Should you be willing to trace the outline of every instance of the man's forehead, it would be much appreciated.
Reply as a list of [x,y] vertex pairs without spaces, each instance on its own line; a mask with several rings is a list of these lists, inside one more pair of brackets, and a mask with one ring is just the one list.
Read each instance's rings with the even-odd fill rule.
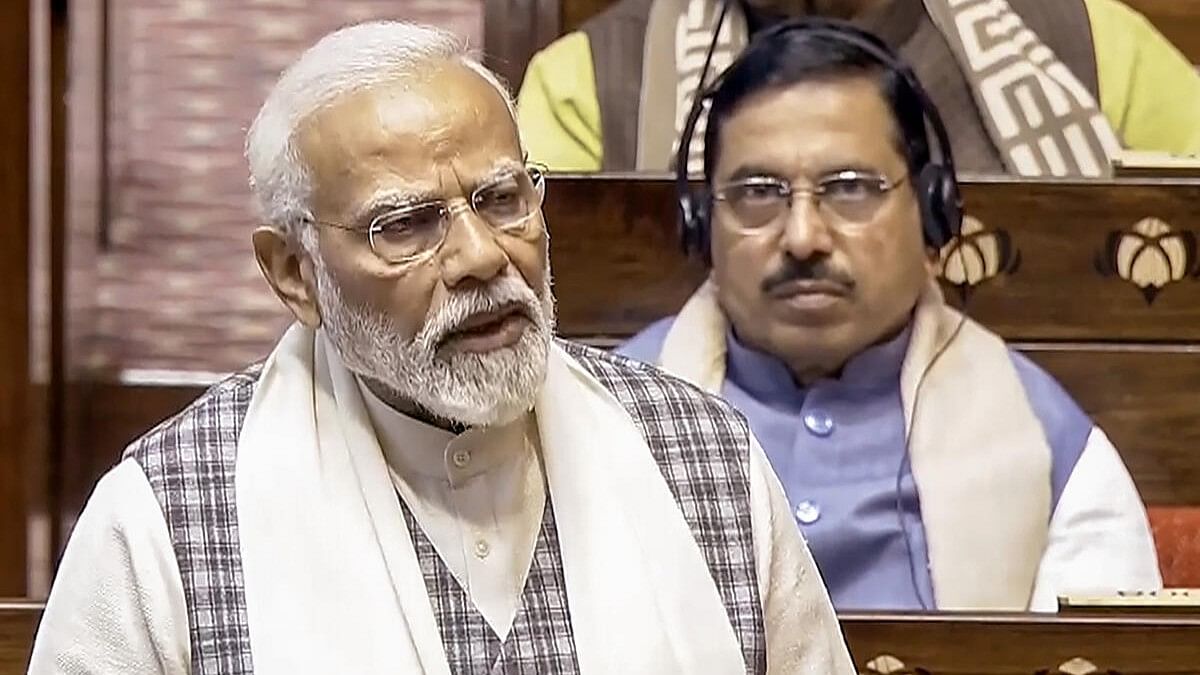
[[377,143],[403,141],[422,143],[443,152],[449,144],[474,141],[478,136],[503,137],[509,133],[515,140],[516,130],[507,102],[498,90],[479,74],[462,64],[447,61],[414,76],[400,76],[346,92],[305,118],[298,129],[302,146],[307,140],[335,138],[342,148],[361,150],[357,145],[370,146]]
[[799,162],[812,171],[834,170],[846,167],[869,167],[903,160],[895,146],[896,127],[891,110],[875,82],[866,76],[813,80],[764,90],[742,101],[723,122],[721,131],[718,172],[725,176],[748,166],[764,168],[777,167],[777,171],[794,169]]
[[445,68],[442,74],[417,80],[407,78],[390,81],[345,94],[308,118],[300,128],[298,145],[313,170],[321,174],[331,170],[343,172],[362,162],[384,162],[398,167],[450,161],[471,156],[521,156],[516,126],[505,100],[494,86],[464,66]]

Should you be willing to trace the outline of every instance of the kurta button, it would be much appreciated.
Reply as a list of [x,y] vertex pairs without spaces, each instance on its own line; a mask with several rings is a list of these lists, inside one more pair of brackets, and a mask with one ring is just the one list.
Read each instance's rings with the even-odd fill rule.
[[475,542],[475,555],[481,559],[486,558],[490,552],[490,546],[486,540],[480,539]]
[[831,416],[827,413],[823,411],[808,411],[803,418],[803,422],[808,431],[817,436],[824,437],[828,436],[834,431],[834,422]]
[[795,516],[798,522],[804,525],[810,525],[816,522],[820,517],[820,509],[816,503],[807,500],[799,503],[796,508],[795,512]]
[[459,468],[464,468],[469,464],[471,457],[470,452],[463,450],[453,452],[452,461],[455,466]]

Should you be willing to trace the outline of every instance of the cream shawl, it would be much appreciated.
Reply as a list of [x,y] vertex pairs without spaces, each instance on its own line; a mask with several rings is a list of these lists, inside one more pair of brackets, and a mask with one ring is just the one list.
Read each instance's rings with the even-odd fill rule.
[[[901,388],[912,469],[921,505],[937,605],[941,609],[984,610],[1023,610],[1028,607],[1047,537],[1050,514],[1050,451],[1039,422],[1030,406],[1005,344],[999,337],[945,305],[937,285],[931,284],[917,305],[910,345],[901,370]],[[711,392],[720,392],[725,376],[727,320],[719,306],[714,283],[709,280],[689,299],[675,320],[663,344],[659,365]]]
[[[448,665],[419,565],[384,460],[354,379],[316,332],[294,325],[265,364],[238,443],[236,495],[252,656],[257,670],[264,673],[449,673]],[[642,436],[608,391],[556,346],[551,350],[546,381],[535,405],[549,495],[554,505],[578,659],[583,673],[745,673],[740,647],[701,553]]]

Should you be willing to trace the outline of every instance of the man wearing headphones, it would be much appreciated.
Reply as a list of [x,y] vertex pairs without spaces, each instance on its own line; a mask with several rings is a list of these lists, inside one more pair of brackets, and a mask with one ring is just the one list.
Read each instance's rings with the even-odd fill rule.
[[[727,399],[745,414],[783,484],[792,509],[839,609],[901,609],[1054,610],[1059,594],[1152,590],[1161,586],[1150,528],[1136,488],[1112,444],[1053,379],[986,329],[946,305],[934,279],[933,254],[961,228],[961,206],[945,126],[914,74],[878,39],[839,22],[800,20],[764,32],[700,99],[709,108],[702,161],[704,188],[693,194],[682,167],[678,175],[686,244],[711,261],[711,276],[677,315],[654,324],[620,349],[625,355],[655,363]],[[681,144],[681,167],[702,106],[695,106]]]
[[753,35],[788,16],[846,16],[878,35],[912,64],[942,111],[962,170],[978,173],[1005,173],[1022,176],[1104,176],[1122,148],[1183,154],[1200,152],[1200,78],[1190,62],[1142,16],[1117,0],[621,0],[535,55],[528,66],[519,97],[519,123],[533,159],[560,171],[666,171],[699,80],[709,81],[728,66]]

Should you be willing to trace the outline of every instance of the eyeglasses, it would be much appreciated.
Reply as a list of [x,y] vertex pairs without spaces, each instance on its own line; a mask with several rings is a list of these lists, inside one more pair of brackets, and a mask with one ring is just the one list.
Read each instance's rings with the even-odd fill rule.
[[793,187],[787,180],[773,176],[754,176],[720,185],[714,192],[714,200],[727,204],[735,220],[735,226],[746,231],[758,231],[779,221],[791,208],[796,197],[808,199],[841,222],[860,223],[868,221],[885,201],[889,192],[907,180],[907,175],[893,180],[878,174],[853,170],[846,170],[822,177],[809,189]]
[[376,215],[365,227],[308,219],[313,223],[335,228],[367,234],[372,251],[381,259],[391,264],[416,264],[434,254],[444,242],[454,217],[459,211],[470,210],[495,231],[521,236],[533,230],[535,220],[533,216],[540,210],[545,194],[545,172],[541,167],[528,166],[507,171],[475,189],[468,198],[440,199],[401,206]]

